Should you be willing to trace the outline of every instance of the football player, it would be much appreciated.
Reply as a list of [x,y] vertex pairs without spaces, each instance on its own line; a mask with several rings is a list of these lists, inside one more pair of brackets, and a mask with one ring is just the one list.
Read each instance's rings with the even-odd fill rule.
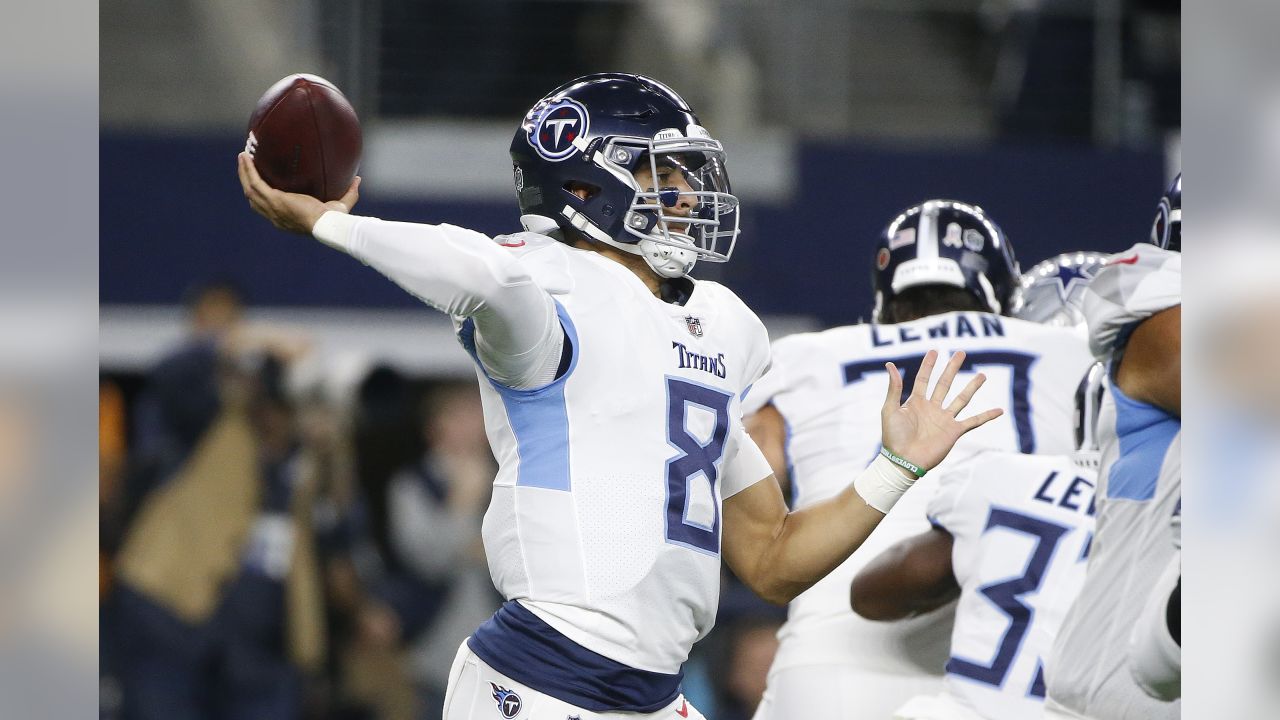
[[872,561],[853,580],[850,599],[855,612],[871,620],[897,620],[927,612],[959,597],[942,695],[915,697],[893,715],[900,720],[1026,720],[1043,715],[1045,663],[1059,626],[1082,584],[1093,532],[1094,490],[1098,465],[1097,424],[1104,388],[1104,370],[1099,363],[1089,369],[1076,394],[1076,452],[1071,456],[1031,455],[994,451],[983,452],[939,480],[939,489],[928,505],[931,530],[900,542]]
[[1097,491],[1096,538],[1083,587],[1062,626],[1051,654],[1045,717],[1102,720],[1155,720],[1180,717],[1180,702],[1164,702],[1151,697],[1135,681],[1128,652],[1131,632],[1154,585],[1176,555],[1171,519],[1180,501],[1181,467],[1181,349],[1180,208],[1181,179],[1179,175],[1161,202],[1151,240],[1112,257],[1089,285],[1083,298],[1092,351],[1106,365],[1109,391],[1101,429],[1102,460]]
[[[910,372],[928,352],[966,352],[963,373],[987,372],[991,378],[979,395],[982,402],[1010,407],[1011,413],[969,435],[957,445],[949,464],[982,449],[1061,455],[1071,453],[1071,415],[1075,382],[1092,363],[1082,331],[1009,318],[1020,276],[1012,247],[995,221],[976,205],[948,200],[931,200],[908,208],[888,224],[874,249],[874,322],[783,338],[774,345],[774,367],[748,394],[749,428],[778,476],[789,480],[794,506],[803,509],[841,493],[841,478],[862,471],[881,449],[873,434],[878,419],[870,405],[882,382],[881,367],[889,360]],[[950,642],[951,606],[898,623],[874,623],[849,611],[849,582],[867,562],[895,542],[927,530],[926,506],[933,475],[922,489],[907,495],[863,546],[837,570],[792,602],[757,720],[788,720],[796,717],[882,720],[914,695],[939,693]],[[854,703],[831,702],[832,691],[858,700]]]
[[730,192],[723,150],[676,92],[636,74],[598,74],[572,81],[544,97],[528,112],[510,145],[524,232],[493,238],[455,226],[391,222],[348,214],[358,195],[356,182],[341,201],[328,203],[272,189],[257,175],[250,156],[240,155],[239,174],[251,207],[281,228],[309,235],[370,265],[454,321],[459,340],[476,361],[489,440],[500,467],[482,529],[491,575],[508,602],[461,646],[451,671],[443,716],[448,720],[491,718],[549,720],[623,711],[640,718],[700,717],[680,693],[681,667],[693,643],[711,628],[717,605],[721,559],[764,599],[785,603],[839,564],[862,541],[922,471],[940,462],[959,436],[1001,415],[994,409],[961,421],[956,416],[983,384],[977,376],[943,405],[964,356],[950,361],[931,395],[925,395],[937,354],[927,355],[905,406],[897,367],[889,365],[880,439],[891,451],[864,472],[851,473],[846,490],[822,504],[789,514],[767,463],[741,425],[740,398],[770,363],[766,332],[757,317],[726,287],[687,276],[697,260],[727,261],[737,236],[737,200]]

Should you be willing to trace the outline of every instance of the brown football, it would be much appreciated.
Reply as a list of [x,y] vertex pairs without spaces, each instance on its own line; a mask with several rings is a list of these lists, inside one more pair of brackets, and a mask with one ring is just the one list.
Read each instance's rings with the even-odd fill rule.
[[357,173],[362,151],[362,136],[360,124],[353,107],[335,85],[317,75],[295,74],[284,78],[269,88],[259,101],[250,119],[245,150],[253,156],[256,168],[264,180],[276,189],[305,194],[327,201],[341,198]]

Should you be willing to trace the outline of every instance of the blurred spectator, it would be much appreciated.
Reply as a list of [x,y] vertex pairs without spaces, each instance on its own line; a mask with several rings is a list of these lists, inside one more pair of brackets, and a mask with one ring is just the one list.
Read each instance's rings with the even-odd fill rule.
[[359,619],[348,622],[394,648],[396,626],[363,591],[352,573],[342,573],[349,545],[333,539],[343,527],[342,512],[351,505],[351,464],[337,427],[324,412],[299,415],[284,386],[289,363],[306,353],[306,339],[284,331],[242,324],[239,296],[227,285],[212,285],[191,296],[191,333],[151,374],[139,403],[138,440],[126,479],[128,501],[121,518],[116,580],[107,603],[104,631],[121,688],[121,715],[126,718],[287,718],[303,716],[305,689],[321,676],[329,649],[325,605]]
[[368,527],[366,506],[356,487],[352,434],[342,414],[318,392],[301,401],[298,412],[299,435],[304,446],[310,448],[316,461],[327,467],[318,475],[329,483],[319,490],[314,516],[318,552],[325,575],[330,643],[329,672],[332,681],[311,696],[317,707],[310,708],[319,717],[377,717],[386,720],[413,720],[417,702],[403,665],[400,648],[402,625],[398,613],[383,599],[381,590],[386,571]]
[[496,470],[486,437],[479,393],[472,384],[445,387],[430,394],[423,403],[421,428],[428,450],[419,461],[400,470],[392,479],[388,491],[388,527],[394,555],[425,594],[418,607],[431,609],[430,616],[417,618],[418,629],[409,653],[410,668],[423,702],[424,718],[439,718],[451,664],[463,639],[496,611],[501,602],[490,579],[481,538],[481,525]]
[[712,679],[715,704],[697,704],[699,708],[714,707],[714,720],[751,720],[766,688],[767,675],[778,647],[777,633],[786,617],[786,609],[766,604],[727,570],[722,573],[721,594],[717,625],[708,641],[708,673]]
[[105,541],[108,536],[118,536],[118,529],[111,527],[111,522],[119,516],[117,504],[121,498],[120,485],[126,466],[127,443],[126,432],[126,408],[123,394],[116,384],[104,381],[99,388],[99,515],[100,519],[99,538],[99,599],[105,595],[109,587],[111,575],[110,560],[108,553],[110,543]]
[[723,701],[723,711],[717,720],[749,720],[753,716],[765,690],[768,671],[772,663],[778,647],[777,633],[782,624],[775,618],[759,616],[738,621],[732,628],[727,664],[721,677]]

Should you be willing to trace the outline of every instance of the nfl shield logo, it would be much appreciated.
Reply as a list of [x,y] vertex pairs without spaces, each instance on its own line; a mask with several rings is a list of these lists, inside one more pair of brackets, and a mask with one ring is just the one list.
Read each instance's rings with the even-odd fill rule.
[[692,316],[686,316],[684,319],[686,323],[686,326],[691,335],[698,337],[703,337],[703,329],[699,318]]

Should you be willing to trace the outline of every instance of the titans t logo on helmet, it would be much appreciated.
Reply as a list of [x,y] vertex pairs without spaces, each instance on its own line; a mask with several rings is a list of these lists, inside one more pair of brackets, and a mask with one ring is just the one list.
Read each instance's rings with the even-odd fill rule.
[[584,106],[572,98],[561,98],[550,103],[538,115],[528,129],[528,142],[541,157],[553,161],[564,160],[575,152],[574,139],[587,135],[588,129],[589,117]]

